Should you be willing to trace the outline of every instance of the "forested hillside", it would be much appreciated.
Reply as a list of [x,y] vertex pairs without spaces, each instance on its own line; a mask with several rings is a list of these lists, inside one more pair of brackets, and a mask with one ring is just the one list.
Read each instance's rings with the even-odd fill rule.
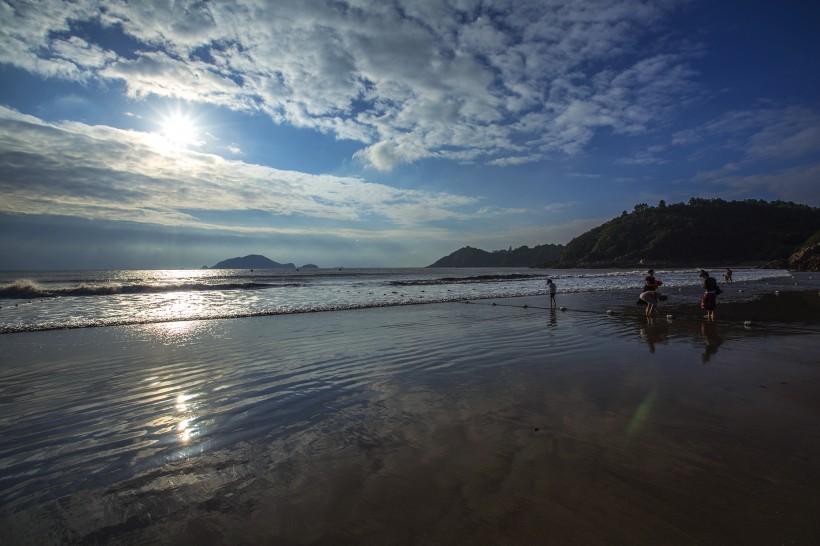
[[783,201],[770,202],[750,200],[729,202],[719,199],[705,199],[693,198],[687,203],[666,205],[662,200],[657,207],[639,203],[630,214],[624,211],[622,215],[575,238],[564,249],[556,263],[543,265],[562,267],[630,267],[640,264],[692,266],[703,264],[725,264],[763,263],[775,260],[785,260],[804,245],[820,228],[820,209]]
[[695,267],[707,265],[761,265],[769,263],[774,267],[797,269],[817,269],[820,265],[820,208],[780,201],[770,202],[754,200],[739,201],[693,198],[687,203],[667,204],[662,200],[656,207],[638,203],[632,212],[625,211],[619,216],[575,238],[565,246],[552,244],[489,252],[467,246],[437,261],[429,267],[539,267],[556,268],[636,267],[641,265]]

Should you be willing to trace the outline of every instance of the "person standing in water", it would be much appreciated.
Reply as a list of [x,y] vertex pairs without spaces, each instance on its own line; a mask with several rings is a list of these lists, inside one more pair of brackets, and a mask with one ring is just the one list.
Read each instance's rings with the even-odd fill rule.
[[704,318],[711,320],[715,320],[715,314],[716,298],[722,291],[718,286],[716,280],[708,274],[705,270],[701,270],[699,275],[702,280],[702,285],[705,291],[701,303],[701,308],[707,312]]
[[654,270],[650,269],[647,273],[643,290],[639,297],[643,301],[647,304],[645,316],[650,317],[657,313],[657,308],[659,300],[657,289],[662,283],[662,282],[654,278]]
[[726,268],[726,271],[725,271],[723,276],[724,282],[728,283],[732,283],[732,271],[730,268]]
[[555,297],[557,290],[555,283],[551,279],[547,279],[547,284],[549,289],[550,303],[551,308],[556,306]]

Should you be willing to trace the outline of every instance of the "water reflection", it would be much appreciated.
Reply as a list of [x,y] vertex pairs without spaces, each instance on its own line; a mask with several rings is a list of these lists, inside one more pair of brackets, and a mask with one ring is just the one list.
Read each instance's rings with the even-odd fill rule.
[[200,334],[203,329],[208,327],[205,321],[180,321],[162,322],[146,325],[146,329],[163,345],[183,345],[196,338],[197,334]]
[[553,327],[557,326],[557,319],[556,308],[552,306],[549,310],[548,321],[548,327],[552,328]]
[[710,361],[712,355],[716,353],[723,340],[718,333],[718,328],[716,323],[710,321],[701,324],[701,330],[704,340],[705,347],[704,352],[701,356],[702,363],[706,363]]
[[664,323],[657,323],[655,317],[646,317],[646,323],[640,330],[640,337],[647,343],[650,353],[654,353],[656,349],[656,344],[666,342],[668,326]]
[[180,419],[177,425],[177,433],[180,444],[188,444],[192,437],[197,435],[197,430],[193,423],[195,419],[195,415],[193,415],[193,405],[187,402],[195,397],[193,395],[179,394],[176,398],[176,402],[175,406],[176,414],[174,420]]
[[650,353],[655,353],[658,345],[665,345],[675,338],[681,338],[690,340],[698,347],[703,342],[703,351],[701,355],[701,360],[704,364],[710,361],[713,355],[717,353],[719,347],[727,338],[731,339],[733,334],[724,330],[721,336],[718,323],[710,321],[704,321],[699,324],[648,317],[639,321],[638,326],[640,338],[646,343]]

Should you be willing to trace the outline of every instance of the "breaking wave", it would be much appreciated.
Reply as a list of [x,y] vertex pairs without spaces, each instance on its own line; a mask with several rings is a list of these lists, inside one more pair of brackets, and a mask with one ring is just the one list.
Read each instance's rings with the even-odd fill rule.
[[249,282],[214,284],[204,283],[148,284],[139,283],[135,284],[83,284],[60,288],[44,288],[33,281],[21,280],[4,286],[0,287],[0,299],[25,299],[48,298],[75,296],[103,296],[137,294],[154,294],[174,292],[204,291],[245,290],[256,290],[288,286],[300,286],[296,283],[277,284]]

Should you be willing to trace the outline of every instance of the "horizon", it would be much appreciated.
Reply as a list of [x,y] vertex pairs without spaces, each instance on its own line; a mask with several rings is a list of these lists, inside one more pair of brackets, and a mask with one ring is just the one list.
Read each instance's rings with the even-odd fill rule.
[[779,200],[820,207],[820,71],[815,70],[820,4],[679,0],[650,3],[637,0],[482,2],[281,2],[257,5],[242,1],[131,5],[121,1],[64,3],[48,0],[34,8],[14,2],[0,15],[5,31],[0,38],[0,252],[3,270],[195,270],[233,255],[259,254],[282,263],[333,263],[342,268],[425,267],[465,246],[489,251],[567,242],[639,204],[675,203],[700,198]]

